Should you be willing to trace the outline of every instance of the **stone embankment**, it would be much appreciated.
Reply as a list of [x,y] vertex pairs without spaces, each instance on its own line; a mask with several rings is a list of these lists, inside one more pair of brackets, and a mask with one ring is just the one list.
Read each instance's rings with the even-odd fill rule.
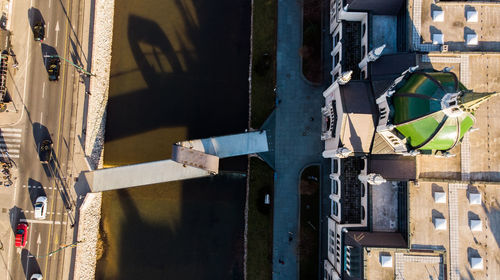
[[[108,98],[111,60],[112,42],[113,34],[114,0],[95,0],[95,16],[93,29],[92,64],[92,73],[96,75],[90,79],[90,85],[89,90],[91,94],[89,97],[85,145],[85,153],[89,160],[90,165],[93,169],[102,167],[102,154],[104,142],[104,134],[106,115],[106,107]],[[102,197],[101,193],[88,193],[80,209],[78,228],[78,240],[82,242],[77,246],[75,264],[74,279],[95,279],[99,227],[101,215],[101,203]]]

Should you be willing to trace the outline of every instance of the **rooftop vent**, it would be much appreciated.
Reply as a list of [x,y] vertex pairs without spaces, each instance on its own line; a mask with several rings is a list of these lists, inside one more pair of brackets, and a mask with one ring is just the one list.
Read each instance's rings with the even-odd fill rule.
[[380,263],[382,267],[391,267],[393,266],[392,261],[392,256],[390,255],[381,255],[380,258]]
[[436,230],[446,230],[447,226],[446,228],[446,219],[442,218],[435,218],[434,221],[434,225]]
[[444,22],[444,11],[440,10],[435,10],[433,11],[432,12],[432,18],[434,22]]
[[470,221],[469,222],[471,231],[482,231],[482,221],[480,220],[474,219],[470,219]]
[[477,45],[478,43],[478,38],[477,34],[467,34],[466,37],[466,41],[467,45]]
[[480,205],[481,203],[481,194],[479,193],[470,193],[469,196],[469,204],[472,205]]
[[436,45],[442,45],[444,42],[444,35],[439,33],[434,33],[436,34],[432,34],[432,43]]
[[444,192],[436,192],[435,191],[434,196],[435,203],[446,203],[446,193]]
[[483,261],[481,257],[471,257],[470,260],[471,268],[475,270],[482,270],[483,268]]
[[478,22],[478,15],[477,11],[474,10],[470,10],[466,12],[467,23],[468,22]]

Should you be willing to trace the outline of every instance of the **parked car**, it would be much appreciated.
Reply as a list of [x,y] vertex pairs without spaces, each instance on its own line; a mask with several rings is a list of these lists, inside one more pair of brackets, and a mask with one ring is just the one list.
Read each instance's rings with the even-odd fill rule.
[[59,77],[60,63],[60,59],[57,57],[50,57],[47,64],[47,69],[49,77],[49,81],[57,81]]
[[46,139],[42,141],[39,146],[39,157],[41,162],[43,163],[47,163],[50,161],[52,152],[52,146],[53,144],[51,140],[50,139]]
[[34,24],[33,27],[34,40],[36,41],[43,42],[44,37],[45,33],[45,25],[42,23],[44,22],[39,21]]
[[42,275],[37,273],[38,274],[33,274],[30,278],[30,280],[41,280],[43,279]]
[[35,219],[44,219],[46,218],[47,206],[47,197],[45,196],[40,196],[36,199],[35,206]]
[[15,241],[15,246],[18,247],[22,248],[26,245],[28,237],[28,230],[29,226],[28,223],[26,223],[22,222],[18,224],[16,228]]

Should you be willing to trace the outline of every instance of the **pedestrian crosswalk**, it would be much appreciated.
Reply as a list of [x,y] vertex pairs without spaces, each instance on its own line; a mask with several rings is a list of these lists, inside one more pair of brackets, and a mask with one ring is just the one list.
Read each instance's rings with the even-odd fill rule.
[[0,128],[0,157],[5,159],[6,158],[19,158],[20,152],[21,141],[22,133],[22,128]]

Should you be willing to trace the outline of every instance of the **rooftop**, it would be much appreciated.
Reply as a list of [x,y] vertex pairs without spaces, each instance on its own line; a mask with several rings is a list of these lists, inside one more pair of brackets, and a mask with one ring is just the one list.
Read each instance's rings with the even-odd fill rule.
[[[487,279],[489,275],[500,275],[500,265],[494,257],[500,254],[500,187],[492,185],[484,185],[470,186],[442,183],[420,182],[418,186],[410,186],[409,204],[410,208],[409,216],[410,222],[410,249],[444,249],[447,253],[447,271],[451,274],[456,270],[460,279]],[[472,269],[470,259],[480,257],[488,264],[483,270]],[[470,194],[480,193],[482,197],[482,203],[478,205],[469,205]],[[446,203],[436,203],[433,198],[435,193],[444,192],[448,198]],[[440,219],[445,219],[446,228],[442,230],[436,230],[433,223]],[[481,227],[482,231],[472,231],[470,227]]]
[[[466,52],[473,51],[500,51],[500,34],[497,29],[500,23],[500,4],[496,3],[472,2],[459,2],[447,3],[443,1],[434,4],[434,0],[413,0],[414,7],[417,7],[417,1],[421,3],[421,34],[422,43],[432,43],[434,34],[443,35],[444,44],[448,45],[448,51],[455,51]],[[477,44],[467,44],[467,35],[477,35]]]
[[[427,279],[443,279],[444,267],[442,259],[445,255],[441,252],[427,252],[423,253],[415,252],[410,252],[405,249],[383,248],[364,248],[364,262],[365,264],[364,279],[412,279],[416,280]],[[391,257],[390,263],[392,266],[390,267],[382,265],[381,261],[389,257]]]

